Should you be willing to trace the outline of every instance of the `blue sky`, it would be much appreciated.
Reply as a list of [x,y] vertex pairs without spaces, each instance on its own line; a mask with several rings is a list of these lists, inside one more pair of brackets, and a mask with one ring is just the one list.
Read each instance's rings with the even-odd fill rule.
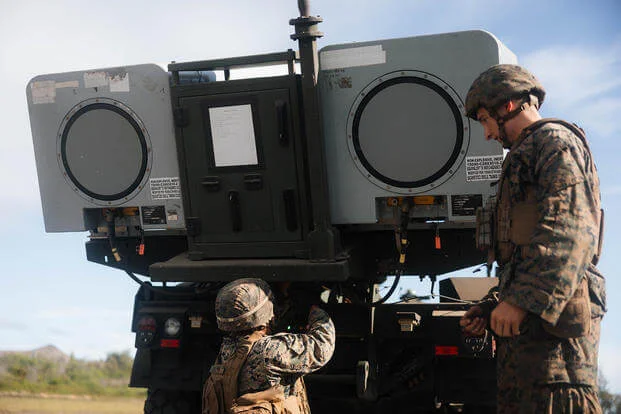
[[[4,190],[0,193],[0,261],[5,265],[0,274],[0,349],[26,350],[52,343],[80,358],[104,358],[107,352],[131,349],[130,318],[136,285],[121,272],[86,262],[83,245],[87,234],[44,234],[25,94],[26,84],[34,75],[133,64],[196,60],[279,51],[297,47],[290,39],[289,19],[298,16],[295,0],[177,1],[121,1],[91,2],[60,0],[52,2],[0,0],[0,78],[3,83],[0,104],[1,143],[0,168]],[[542,1],[500,2],[489,0],[382,0],[314,0],[311,11],[325,18],[319,29],[325,33],[320,45],[476,29],[490,30],[518,56],[519,61],[536,74],[549,92],[542,110],[544,116],[561,117],[580,124],[587,131],[600,173],[604,206],[607,210],[605,247],[600,267],[608,279],[609,312],[604,320],[600,350],[600,365],[613,391],[621,393],[621,325],[621,283],[616,276],[615,255],[621,253],[621,221],[615,213],[621,211],[621,182],[618,177],[621,148],[621,122],[621,4],[618,0],[584,1]]]

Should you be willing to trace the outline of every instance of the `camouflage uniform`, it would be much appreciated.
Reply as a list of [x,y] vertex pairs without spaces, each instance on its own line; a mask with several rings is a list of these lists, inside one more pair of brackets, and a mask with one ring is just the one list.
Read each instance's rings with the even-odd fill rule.
[[[529,312],[521,328],[522,335],[512,338],[497,338],[498,375],[498,412],[509,413],[570,412],[553,405],[560,402],[573,405],[573,412],[600,412],[597,396],[597,371],[600,322],[606,309],[603,277],[591,262],[596,250],[599,232],[599,214],[600,202],[598,177],[589,151],[578,137],[571,131],[559,124],[548,123],[517,142],[508,154],[505,165],[511,205],[525,200],[525,188],[534,186],[539,220],[529,244],[516,248],[511,260],[502,266],[499,273],[498,299],[516,305]],[[576,290],[583,275],[587,277],[591,302],[591,330],[586,336],[564,339],[548,333],[542,326],[542,320],[556,325],[565,306]]]
[[[601,413],[597,395],[597,371],[600,322],[606,310],[604,279],[595,266],[600,228],[600,197],[599,182],[592,156],[585,141],[568,127],[555,122],[544,123],[539,121],[524,130],[513,143],[504,162],[494,223],[494,253],[499,265],[499,285],[496,291],[490,293],[481,307],[488,312],[501,300],[528,311],[517,337],[497,338],[498,413]],[[504,124],[534,103],[538,107],[543,101],[546,92],[536,78],[518,65],[496,65],[479,76],[468,92],[466,110],[468,116],[475,119],[479,108],[485,108],[498,123],[503,144],[508,144]],[[588,283],[588,300],[586,293],[583,297],[587,307],[583,321],[589,333],[578,335],[563,335],[558,329],[567,318],[566,306],[584,284],[584,277]],[[532,226],[519,243],[514,243],[515,212],[523,205],[532,205]],[[524,102],[519,108],[503,116],[498,115],[497,108],[511,98]]]
[[[300,376],[317,370],[327,363],[333,354],[335,343],[335,328],[328,314],[319,308],[314,308],[309,317],[309,328],[307,333],[301,334],[282,333],[264,336],[256,342],[239,374],[238,394],[260,391],[280,384],[285,387],[285,397],[290,392],[290,388]],[[223,364],[235,351],[240,338],[235,336],[225,336],[216,363]]]
[[310,413],[302,376],[320,368],[330,360],[335,348],[335,328],[328,314],[319,308],[313,308],[309,315],[307,332],[302,334],[282,333],[267,336],[262,329],[270,324],[274,316],[271,290],[266,282],[260,279],[239,279],[224,286],[218,293],[215,306],[218,328],[230,334],[223,338],[221,348],[203,390],[203,414],[276,412],[281,413]]

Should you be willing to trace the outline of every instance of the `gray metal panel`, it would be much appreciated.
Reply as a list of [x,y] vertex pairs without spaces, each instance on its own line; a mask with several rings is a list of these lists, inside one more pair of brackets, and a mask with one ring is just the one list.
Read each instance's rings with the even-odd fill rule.
[[[319,91],[321,98],[329,179],[332,222],[336,224],[371,224],[377,222],[375,198],[408,195],[427,195],[446,196],[449,204],[449,222],[474,222],[474,214],[452,211],[461,201],[451,202],[451,195],[482,195],[485,200],[494,190],[490,185],[492,178],[478,179],[472,175],[467,181],[466,165],[483,157],[502,156],[502,149],[498,144],[484,141],[482,127],[463,116],[463,103],[470,84],[487,67],[499,63],[516,63],[516,57],[491,34],[483,31],[469,31],[453,33],[329,46],[320,51]],[[403,81],[408,78],[414,79],[414,83]]]
[[83,209],[109,207],[140,207],[161,206],[167,223],[142,222],[144,230],[182,229],[184,225],[182,202],[178,188],[179,179],[170,96],[168,73],[156,65],[142,65],[43,75],[33,78],[26,88],[46,232],[84,231]]
[[319,262],[292,258],[246,259],[190,260],[184,252],[167,261],[152,264],[149,269],[151,280],[156,281],[181,281],[194,282],[217,281],[228,281],[237,279],[241,277],[255,277],[270,281],[315,281],[319,280],[328,281],[344,281],[350,277],[350,270],[349,261],[345,259],[332,262]]

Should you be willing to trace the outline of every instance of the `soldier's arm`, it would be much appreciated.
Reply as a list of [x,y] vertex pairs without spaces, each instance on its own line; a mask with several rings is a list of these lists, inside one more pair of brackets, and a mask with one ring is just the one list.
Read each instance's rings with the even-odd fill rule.
[[546,321],[555,325],[567,301],[571,298],[578,286],[579,278],[592,258],[597,237],[597,219],[593,215],[593,195],[585,173],[585,164],[580,147],[569,145],[557,148],[550,144],[548,150],[544,149],[539,155],[539,162],[535,167],[535,173],[539,220],[530,244],[517,249],[515,260],[515,274],[502,299],[538,315]]
[[278,374],[306,374],[317,370],[326,364],[333,355],[335,344],[335,327],[328,314],[320,308],[314,307],[309,314],[309,327],[307,332],[303,334],[278,334],[273,336],[267,341],[264,353],[269,371]]

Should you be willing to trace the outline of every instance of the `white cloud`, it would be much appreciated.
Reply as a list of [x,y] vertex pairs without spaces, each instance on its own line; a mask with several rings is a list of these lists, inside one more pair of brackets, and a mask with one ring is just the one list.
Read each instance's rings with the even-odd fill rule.
[[618,137],[621,132],[621,124],[618,120],[621,109],[621,97],[610,98],[606,97],[605,98],[588,100],[579,108],[579,112],[576,119],[582,121],[581,123],[587,132],[592,132],[600,136],[609,138]]
[[525,66],[532,70],[543,83],[545,88],[555,92],[553,99],[563,105],[571,105],[582,100],[587,97],[599,95],[621,86],[621,40],[617,40],[611,44],[594,46],[554,46],[538,50],[525,56],[522,60]]

